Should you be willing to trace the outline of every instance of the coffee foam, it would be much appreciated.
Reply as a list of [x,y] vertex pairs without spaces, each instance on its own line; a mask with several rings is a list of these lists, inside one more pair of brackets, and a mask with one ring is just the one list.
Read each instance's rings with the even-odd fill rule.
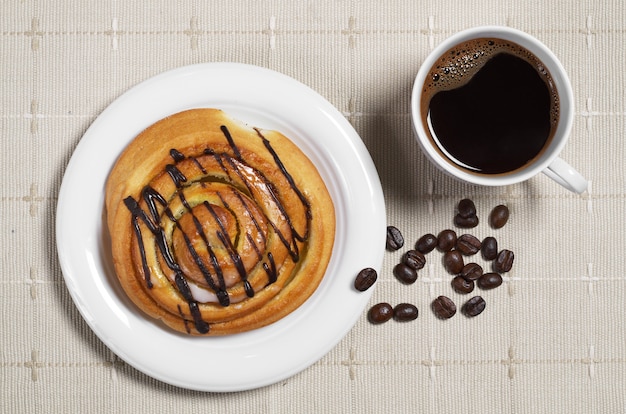
[[543,63],[531,52],[525,48],[511,41],[494,38],[481,38],[470,40],[455,46],[444,53],[433,65],[426,78],[422,92],[421,103],[422,116],[426,119],[429,104],[431,99],[438,92],[460,88],[469,82],[476,73],[492,58],[500,53],[508,53],[525,60],[534,67],[546,83],[552,95],[551,118],[554,126],[558,123],[559,113],[559,100],[555,85],[549,72]]

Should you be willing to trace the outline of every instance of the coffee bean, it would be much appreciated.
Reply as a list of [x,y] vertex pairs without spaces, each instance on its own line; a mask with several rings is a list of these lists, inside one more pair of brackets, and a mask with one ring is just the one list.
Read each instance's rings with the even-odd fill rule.
[[488,272],[490,273],[485,273],[477,280],[477,284],[480,289],[487,290],[495,288],[502,284],[503,280],[500,274],[493,272]]
[[400,231],[400,230],[393,226],[388,226],[387,229],[386,247],[388,250],[395,251],[401,248],[404,244],[404,240],[403,236]]
[[465,303],[462,308],[462,312],[469,317],[474,317],[478,315],[484,311],[486,304],[485,300],[480,296],[474,296]]
[[408,266],[416,270],[420,270],[425,266],[426,260],[425,255],[420,252],[416,250],[409,250],[404,254],[402,262]]
[[497,241],[494,237],[488,236],[483,240],[481,245],[482,255],[485,260],[493,260],[497,257],[498,251],[498,246]]
[[481,241],[476,237],[470,234],[464,234],[459,236],[456,243],[456,249],[460,251],[463,255],[471,255],[475,254],[480,251],[481,245]]
[[370,322],[376,324],[380,324],[386,322],[392,318],[393,314],[393,309],[391,305],[387,303],[378,303],[370,308],[368,314],[368,318]]
[[499,205],[494,207],[490,214],[489,219],[490,224],[494,229],[498,229],[503,227],[507,222],[509,218],[510,213],[508,207],[504,205]]
[[432,311],[438,318],[443,319],[448,319],[452,317],[456,312],[456,306],[453,301],[449,298],[445,296],[439,296],[432,302],[431,307]]
[[479,223],[479,220],[477,216],[472,216],[465,218],[457,214],[454,218],[454,224],[461,228],[472,228],[476,227]]
[[414,320],[418,317],[418,309],[415,305],[407,303],[399,303],[393,310],[393,317],[396,321],[403,322]]
[[426,234],[419,238],[416,244],[416,250],[424,254],[431,252],[437,245],[437,238],[432,234]]
[[462,256],[460,252],[456,250],[452,250],[444,254],[443,261],[444,266],[448,271],[450,273],[455,275],[460,273],[464,266],[464,261]]
[[483,268],[479,264],[471,262],[465,265],[460,272],[460,276],[468,280],[476,280],[483,275]]
[[407,284],[411,284],[416,281],[418,276],[417,271],[413,268],[404,263],[399,263],[394,267],[393,272],[397,279],[403,283]]
[[474,288],[474,281],[466,279],[461,276],[456,276],[451,283],[452,288],[458,293],[462,294],[466,294],[472,292]]
[[362,292],[368,289],[376,282],[377,278],[377,273],[375,269],[369,268],[363,268],[357,275],[354,282],[354,286],[357,290]]
[[499,252],[495,260],[493,265],[495,271],[500,272],[507,272],[511,270],[513,264],[514,258],[514,254],[511,250],[504,249]]
[[443,252],[452,250],[456,244],[457,240],[457,236],[454,230],[447,229],[440,232],[437,237],[437,248]]
[[476,208],[474,202],[470,199],[465,198],[467,199],[464,199],[460,200],[457,206],[458,214],[463,218],[468,218],[476,215]]

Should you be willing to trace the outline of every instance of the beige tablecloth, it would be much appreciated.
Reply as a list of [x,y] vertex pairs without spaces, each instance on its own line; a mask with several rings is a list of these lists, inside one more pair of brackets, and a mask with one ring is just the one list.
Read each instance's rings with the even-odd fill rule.
[[[0,6],[1,238],[0,411],[8,413],[55,412],[97,413],[180,412],[337,413],[481,412],[500,413],[626,413],[626,296],[625,144],[626,86],[626,8],[621,0],[502,1],[498,0],[454,1],[370,0],[152,1],[4,0]],[[511,221],[497,233],[498,241],[516,252],[516,263],[500,288],[482,293],[488,303],[484,314],[472,319],[458,315],[445,323],[435,318],[429,308],[431,299],[444,293],[460,303],[464,299],[450,289],[449,277],[436,262],[425,268],[414,286],[401,285],[391,273],[403,250],[386,254],[371,304],[411,302],[420,308],[420,317],[411,323],[390,322],[377,327],[367,322],[365,312],[347,336],[320,361],[291,378],[263,388],[236,393],[215,394],[185,390],[159,382],[127,365],[104,345],[82,319],[67,290],[56,254],[55,235],[56,202],[65,167],[84,132],[105,107],[132,86],[163,71],[190,64],[216,61],[245,62],[282,72],[313,88],[339,109],[362,137],[378,170],[384,191],[388,222],[403,231],[409,248],[420,235],[451,227],[456,201],[471,196],[483,220],[494,205],[504,203],[511,209]],[[484,24],[508,25],[532,34],[551,47],[571,76],[577,108],[572,136],[562,155],[590,181],[589,191],[575,196],[543,176],[505,188],[481,188],[460,184],[439,174],[423,157],[412,134],[408,102],[414,76],[428,52],[443,39],[461,29]],[[483,237],[494,231],[483,221],[472,233]]]

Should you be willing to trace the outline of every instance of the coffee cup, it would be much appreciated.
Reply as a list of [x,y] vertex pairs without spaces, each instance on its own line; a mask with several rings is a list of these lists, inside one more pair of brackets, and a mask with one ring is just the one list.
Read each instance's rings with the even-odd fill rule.
[[469,29],[456,33],[439,44],[427,57],[418,71],[413,88],[411,102],[412,121],[417,139],[424,153],[442,171],[462,181],[478,185],[491,186],[509,185],[525,181],[538,174],[543,173],[570,191],[580,194],[587,189],[587,180],[559,156],[570,135],[574,116],[574,98],[569,78],[556,56],[541,42],[527,33],[512,28],[500,26],[484,26]]

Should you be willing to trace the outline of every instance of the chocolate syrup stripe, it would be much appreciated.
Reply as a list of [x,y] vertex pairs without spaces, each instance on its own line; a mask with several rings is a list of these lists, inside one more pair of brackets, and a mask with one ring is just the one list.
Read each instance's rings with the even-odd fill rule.
[[[196,216],[192,214],[192,218],[197,232],[201,237],[209,254],[210,262],[218,280],[219,285],[219,289],[216,289],[212,278],[210,272],[204,270],[205,269],[202,259],[198,256],[188,240],[188,237],[180,226],[176,223],[178,228],[184,236],[187,246],[191,247],[190,251],[202,272],[206,282],[214,291],[218,292],[226,290],[225,282],[222,270],[214,251],[211,246],[200,222]],[[217,296],[219,297],[221,306],[227,306],[230,302],[228,295]],[[183,198],[182,191],[179,195]]]
[[187,282],[185,278],[181,272],[177,272],[175,277],[175,281],[179,291],[188,304],[190,312],[194,320],[194,324],[196,329],[199,333],[204,334],[208,333],[210,329],[210,325],[203,320],[198,306],[198,302],[192,297],[191,291]]
[[[175,165],[169,164],[164,168],[178,189],[177,193],[184,207],[193,217],[195,225],[205,244],[210,255],[212,267],[216,274],[218,283],[216,286],[214,279],[169,208],[167,202],[161,194],[149,185],[142,190],[142,197],[148,208],[147,214],[131,195],[124,199],[124,203],[131,213],[133,230],[137,238],[147,288],[152,288],[150,271],[147,261],[143,237],[139,223],[140,219],[155,237],[155,242],[166,264],[175,274],[175,285],[187,303],[198,333],[207,333],[210,327],[202,318],[197,302],[194,298],[179,265],[175,260],[167,242],[157,204],[164,206],[164,213],[177,227],[182,232],[186,245],[194,260],[200,269],[209,287],[215,291],[221,306],[229,306],[230,300],[226,288],[222,270],[198,219],[194,215],[181,190],[187,181],[185,176]],[[279,169],[305,208],[307,223],[305,232],[302,236],[295,229],[289,216],[270,182],[261,172],[256,170],[272,197],[281,214],[291,229],[291,242],[287,239],[274,222],[270,220],[270,224],[296,263],[299,259],[298,241],[307,241],[309,234],[309,223],[311,219],[310,204],[297,186],[268,140],[262,134],[259,130],[255,129]],[[203,152],[207,155],[212,155],[229,177],[231,173],[224,163],[225,160],[246,187],[253,198],[252,184],[241,171],[238,162],[252,169],[244,160],[227,127],[222,125],[221,129],[236,159],[225,153],[217,154],[209,148]],[[205,201],[204,204],[218,224],[217,236],[227,250],[243,282],[246,296],[254,297],[254,291],[247,278],[247,272],[238,253],[227,235],[225,227],[209,203]],[[263,261],[262,266],[268,275],[269,283],[274,283],[277,279],[277,271],[272,253],[268,252],[267,258],[269,263]],[[241,194],[236,193],[260,234],[264,234]],[[187,157],[176,149],[170,149],[170,155],[176,164]],[[258,255],[261,260],[263,255],[250,235],[245,234]],[[205,175],[206,171],[196,158],[191,158]],[[179,306],[181,317],[187,323]]]
[[[267,183],[266,187],[272,199],[276,204],[281,215],[287,222],[291,230],[292,237],[290,242],[273,220],[269,220],[269,224],[282,243],[288,251],[294,262],[299,262],[299,247],[297,244],[297,240],[296,233],[282,206],[276,196],[272,186]],[[228,157],[228,161],[231,167],[245,184],[250,194],[253,194],[252,184],[247,180],[245,176],[241,171],[234,159]]]
[[[263,239],[263,243],[267,241],[267,239],[264,232],[250,208],[247,200],[243,197],[239,191],[234,191],[233,189],[232,193],[238,200],[240,204],[244,207],[256,229],[259,234]],[[247,232],[246,236],[257,252],[259,252],[258,248],[255,241],[251,237]],[[220,193],[217,193],[221,201],[225,208],[229,209],[228,203],[222,197]],[[259,254],[259,261],[263,256]]]
[[[259,129],[255,128],[256,133],[262,140],[264,145],[273,158],[276,164],[288,182],[291,188],[296,194],[304,206],[305,205],[307,221],[312,219],[311,213],[310,204],[295,183],[292,176],[289,173],[276,152],[275,151],[268,140],[264,137]],[[309,228],[308,225],[305,235],[301,236],[295,233],[300,241],[305,241],[308,237]],[[283,210],[285,217],[289,222],[293,232],[294,230],[291,221],[285,211]],[[281,208],[284,209],[281,203],[276,200]]]
[[[216,286],[214,282],[211,274],[205,265],[202,259],[194,248],[188,235],[183,230],[181,226],[176,222],[177,227],[180,231],[185,241],[186,246],[208,285],[218,294],[218,297],[222,306],[227,306],[231,303],[228,294],[219,296],[219,292],[226,292],[225,280],[224,282],[223,274],[213,250],[209,244],[207,239],[197,218],[192,214],[194,222],[197,229],[199,226],[199,232],[208,249],[213,267],[217,274],[219,286]],[[180,196],[183,197],[181,191]]]

